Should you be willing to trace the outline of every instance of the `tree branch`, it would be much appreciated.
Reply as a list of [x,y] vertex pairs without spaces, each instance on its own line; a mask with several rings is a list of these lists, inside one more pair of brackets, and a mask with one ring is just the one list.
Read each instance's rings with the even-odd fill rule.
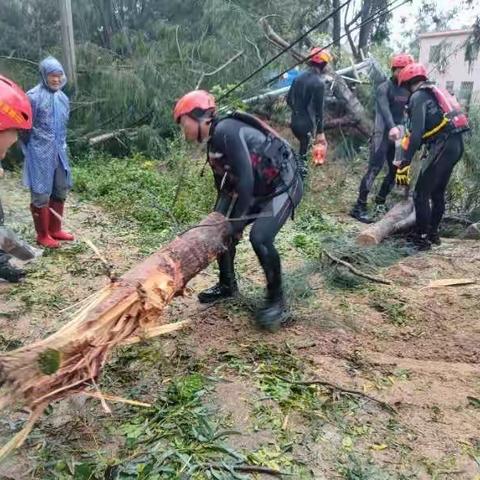
[[30,65],[36,69],[38,68],[38,62],[35,62],[31,60],[24,58],[15,57],[3,55],[0,55],[0,59],[9,60],[24,63]]
[[317,379],[306,381],[293,381],[283,377],[277,375],[278,378],[287,383],[294,385],[302,385],[306,386],[313,385],[317,385],[324,386],[332,390],[338,391],[346,394],[351,395],[363,397],[378,404],[387,410],[394,413],[398,413],[398,411],[391,405],[383,401],[362,392],[355,390],[344,388],[338,385],[325,381]]
[[208,467],[212,469],[223,470],[232,470],[240,472],[249,473],[258,473],[264,475],[279,477],[286,476],[291,474],[270,468],[252,465],[245,465],[231,466],[219,464],[209,464]]
[[360,277],[370,280],[374,282],[383,284],[387,285],[391,285],[392,283],[391,281],[383,278],[365,273],[359,270],[355,267],[349,263],[334,256],[328,252],[329,251],[324,250],[324,254],[332,261],[341,265],[345,267],[352,273]]
[[218,73],[229,65],[234,61],[240,57],[244,52],[244,50],[242,50],[228,60],[222,65],[214,70],[210,72],[204,73],[206,72],[202,72],[201,76],[196,85],[195,89],[199,89],[204,77],[207,77],[212,76]]
[[258,45],[257,45],[252,41],[248,39],[249,38],[245,36],[245,40],[251,45],[253,46],[256,52],[258,60],[259,60],[260,64],[263,64],[264,62],[264,61],[261,55]]

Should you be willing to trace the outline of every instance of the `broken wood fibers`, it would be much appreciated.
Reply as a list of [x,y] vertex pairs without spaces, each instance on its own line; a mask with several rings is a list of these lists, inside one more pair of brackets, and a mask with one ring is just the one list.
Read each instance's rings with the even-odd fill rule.
[[[0,398],[0,409],[13,405],[30,409],[32,414],[24,429],[0,451],[0,458],[22,444],[35,422],[49,403],[77,393],[98,388],[95,382],[111,351],[116,346],[150,336],[149,332],[163,333],[158,326],[163,309],[175,296],[182,292],[186,284],[220,254],[225,251],[229,236],[229,224],[220,213],[212,213],[198,225],[177,238],[114,282],[105,287],[77,312],[73,319],[58,331],[45,339],[19,349],[0,355],[0,383],[2,387]],[[166,325],[165,332],[177,329]]]

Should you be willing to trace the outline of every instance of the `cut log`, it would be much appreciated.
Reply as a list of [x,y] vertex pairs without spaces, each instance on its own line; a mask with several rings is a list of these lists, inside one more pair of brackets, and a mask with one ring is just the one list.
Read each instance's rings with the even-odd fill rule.
[[115,346],[125,343],[131,343],[172,329],[157,329],[162,311],[174,296],[182,292],[187,282],[201,271],[214,259],[225,250],[229,237],[229,224],[221,214],[212,213],[205,220],[182,235],[118,279],[105,287],[78,312],[71,321],[57,332],[43,340],[16,350],[0,355],[0,382],[3,387],[0,399],[0,408],[13,404],[29,408],[36,414],[51,402],[96,387],[96,380],[110,353]]
[[413,200],[409,199],[398,203],[390,210],[385,215],[382,219],[375,223],[370,225],[357,236],[357,243],[363,246],[377,245],[390,235],[404,231],[415,225],[415,213]]

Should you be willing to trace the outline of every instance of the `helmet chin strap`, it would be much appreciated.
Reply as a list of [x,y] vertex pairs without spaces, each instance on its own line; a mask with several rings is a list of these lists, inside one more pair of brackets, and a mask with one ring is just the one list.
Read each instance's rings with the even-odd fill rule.
[[200,121],[197,121],[197,141],[198,143],[202,143],[201,128],[201,126]]

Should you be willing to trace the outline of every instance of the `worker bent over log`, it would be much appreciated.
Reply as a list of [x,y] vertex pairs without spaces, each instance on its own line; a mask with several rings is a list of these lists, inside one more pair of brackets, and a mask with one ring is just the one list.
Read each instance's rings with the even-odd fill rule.
[[174,119],[182,128],[187,141],[208,142],[208,162],[212,169],[218,194],[215,210],[229,217],[231,228],[231,239],[228,250],[218,257],[220,276],[217,284],[199,294],[199,301],[206,303],[234,296],[238,291],[234,270],[234,262],[236,246],[246,226],[252,224],[250,240],[265,274],[267,286],[266,304],[255,313],[258,327],[276,331],[287,317],[286,306],[282,285],[281,263],[279,254],[274,245],[275,237],[301,200],[303,193],[303,183],[295,155],[290,145],[265,123],[250,114],[233,112],[222,117],[216,115],[215,99],[206,91],[197,90],[188,93],[177,102],[174,111]]

